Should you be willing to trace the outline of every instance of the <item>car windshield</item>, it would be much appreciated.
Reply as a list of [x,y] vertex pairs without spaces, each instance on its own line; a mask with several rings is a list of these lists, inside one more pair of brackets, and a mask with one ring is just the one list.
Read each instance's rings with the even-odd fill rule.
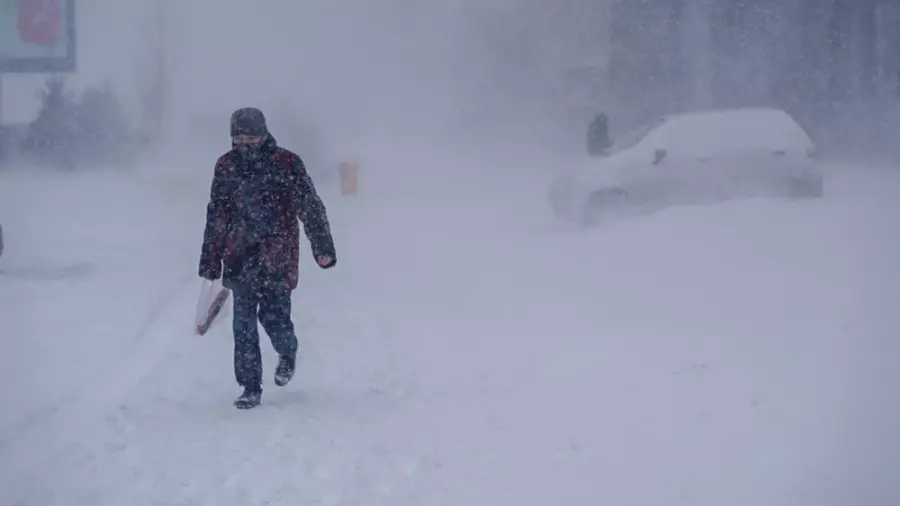
[[610,153],[615,153],[629,149],[641,142],[650,132],[665,122],[666,118],[662,117],[634,129],[616,139]]

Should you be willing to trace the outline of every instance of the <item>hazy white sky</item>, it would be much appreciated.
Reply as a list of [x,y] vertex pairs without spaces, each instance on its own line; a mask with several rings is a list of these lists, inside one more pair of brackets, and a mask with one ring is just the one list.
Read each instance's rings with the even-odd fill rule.
[[[171,24],[166,40],[170,50],[174,107],[169,124],[176,130],[199,118],[223,122],[233,108],[255,104],[275,115],[283,103],[328,128],[351,128],[355,124],[392,119],[401,124],[450,122],[464,109],[491,107],[510,100],[508,86],[537,89],[542,79],[553,79],[557,69],[597,54],[603,32],[602,12],[589,9],[589,0],[572,0],[562,5],[540,0],[448,0],[428,2],[409,0],[112,0],[78,0],[78,72],[70,77],[71,87],[79,88],[111,79],[124,102],[134,109],[138,69],[144,56],[149,12],[156,1],[167,5]],[[4,80],[4,119],[8,122],[32,121],[39,106],[35,94],[46,75],[5,75]],[[523,65],[510,58],[509,51],[530,52],[532,60]],[[498,83],[499,67],[510,61],[521,68],[503,67],[508,83]],[[524,107],[511,102],[504,111],[524,111]]]

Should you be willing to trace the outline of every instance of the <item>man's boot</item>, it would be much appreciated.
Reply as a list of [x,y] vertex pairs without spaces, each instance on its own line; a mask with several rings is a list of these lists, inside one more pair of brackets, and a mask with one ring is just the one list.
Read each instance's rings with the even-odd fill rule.
[[262,392],[261,389],[255,388],[245,388],[244,392],[233,404],[239,409],[249,409],[258,406],[261,402],[261,396]]
[[278,386],[285,386],[291,379],[295,371],[296,361],[296,355],[291,356],[280,356],[279,362],[276,368],[275,375],[275,384]]

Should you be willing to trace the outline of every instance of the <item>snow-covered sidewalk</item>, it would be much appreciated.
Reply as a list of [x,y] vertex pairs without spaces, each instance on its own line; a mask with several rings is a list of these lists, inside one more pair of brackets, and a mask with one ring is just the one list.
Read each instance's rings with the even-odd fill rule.
[[426,188],[342,199],[324,190],[338,246],[338,268],[322,272],[305,256],[294,306],[302,354],[297,377],[282,390],[273,385],[274,355],[263,334],[266,385],[262,406],[246,412],[235,410],[230,336],[227,324],[198,339],[189,332],[199,283],[194,272],[206,194],[178,192],[119,176],[0,179],[0,212],[9,238],[3,264],[90,262],[90,273],[60,280],[0,279],[0,315],[6,352],[0,355],[0,488],[4,504],[21,505],[491,505],[845,505],[889,506],[900,502],[900,455],[900,411],[893,400],[900,330],[896,301],[900,299],[897,177],[876,172],[839,176],[830,197],[819,202],[748,201],[703,208],[674,209],[587,232],[545,227],[542,190],[523,181],[512,188],[435,185],[438,191],[423,197]]

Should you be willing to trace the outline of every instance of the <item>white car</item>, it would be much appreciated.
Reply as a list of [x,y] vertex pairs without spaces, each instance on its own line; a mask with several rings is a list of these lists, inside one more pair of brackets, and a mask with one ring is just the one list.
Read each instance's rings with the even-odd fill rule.
[[765,107],[706,111],[665,117],[635,130],[619,139],[604,157],[590,159],[579,169],[559,176],[552,187],[550,198],[554,211],[559,218],[584,224],[596,223],[605,216],[623,211],[652,210],[673,206],[710,203],[741,198],[763,197],[817,198],[823,195],[823,173],[815,158],[815,146],[807,134],[790,115],[779,109]]

